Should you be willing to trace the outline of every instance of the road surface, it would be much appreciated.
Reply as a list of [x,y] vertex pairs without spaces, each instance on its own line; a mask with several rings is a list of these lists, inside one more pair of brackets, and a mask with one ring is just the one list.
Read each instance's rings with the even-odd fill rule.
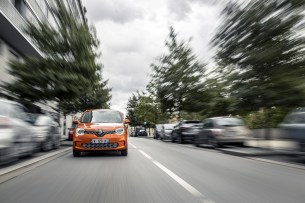
[[211,203],[263,203],[267,202],[282,203],[305,203],[305,170],[288,167],[224,154],[214,150],[199,148],[142,138],[130,137],[129,142],[129,153],[127,157],[123,157],[116,153],[88,154],[75,159],[70,152],[60,157],[30,171],[0,184],[0,203],[107,203],[194,203],[198,202]]

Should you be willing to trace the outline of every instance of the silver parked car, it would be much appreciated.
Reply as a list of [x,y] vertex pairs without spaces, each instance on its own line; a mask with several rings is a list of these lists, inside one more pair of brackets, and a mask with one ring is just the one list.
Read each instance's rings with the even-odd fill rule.
[[0,99],[0,163],[11,161],[23,156],[31,156],[35,149],[35,144],[32,137],[32,126],[30,117],[25,113],[23,106],[15,102],[4,99]]
[[163,124],[163,126],[161,130],[160,137],[161,140],[170,140],[172,139],[171,135],[172,137],[172,132],[174,128],[174,126],[178,125],[176,124]]
[[206,144],[216,148],[227,144],[235,144],[244,145],[244,142],[250,139],[252,135],[251,131],[249,130],[241,119],[234,117],[216,117],[210,118],[205,120],[199,129],[197,125],[197,132],[194,141],[195,146],[199,146],[202,144]]
[[36,114],[32,116],[34,121],[34,125],[32,127],[33,133],[33,137],[35,141],[37,144],[38,149],[42,150],[40,151],[45,151],[58,148],[60,145],[60,138],[59,127],[58,123],[54,121],[54,120],[51,116],[40,114]]

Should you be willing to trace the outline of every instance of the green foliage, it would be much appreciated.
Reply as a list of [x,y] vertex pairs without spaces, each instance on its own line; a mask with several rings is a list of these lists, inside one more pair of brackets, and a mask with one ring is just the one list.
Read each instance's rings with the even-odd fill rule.
[[[97,50],[99,43],[96,37],[94,28],[89,28],[87,22],[79,22],[72,14],[70,9],[67,9],[62,1],[55,0],[56,7],[51,10],[57,22],[57,27],[53,27],[47,22],[39,22],[37,27],[34,23],[29,22],[25,31],[31,38],[42,53],[42,57],[27,56],[21,61],[12,61],[10,72],[16,79],[13,83],[5,84],[5,88],[14,94],[25,100],[32,101],[50,100],[59,102],[61,110],[68,113],[79,110],[75,108],[86,106],[88,103],[84,97],[93,99],[102,106],[106,106],[110,98],[109,93],[110,89],[106,88],[107,82],[101,82],[101,65],[95,62],[98,55]],[[98,95],[103,95],[103,99],[97,99]],[[96,106],[94,103],[88,106]]]
[[298,0],[294,1],[286,0],[280,1],[274,0],[266,1],[255,0],[249,1],[241,5],[229,3],[222,13],[223,22],[213,41],[213,45],[217,48],[217,54],[216,59],[219,65],[219,71],[226,80],[230,88],[230,96],[233,102],[231,106],[236,111],[255,111],[262,107],[269,108],[273,106],[277,106],[290,107],[304,104],[304,74],[305,60],[304,56],[305,52],[305,39],[304,35],[298,34],[304,31],[304,16],[303,12],[305,2]]
[[258,111],[255,111],[247,113],[247,115],[243,116],[244,119],[248,127],[253,128],[268,128],[277,127],[279,123],[283,121],[284,118],[291,109],[292,108],[283,108],[285,107],[280,108],[274,107],[272,107],[268,109],[262,109]]
[[162,113],[160,108],[160,104],[155,102],[155,101],[151,95],[147,95],[142,92],[136,92],[138,93],[134,94],[129,98],[127,106],[127,116],[126,116],[130,121],[130,125],[132,126],[136,126],[143,125],[145,121],[146,123],[147,128],[148,127],[152,127],[156,124],[161,123],[166,123],[167,121],[167,115]]
[[170,32],[168,38],[165,43],[165,47],[168,49],[168,53],[161,56],[155,63],[151,64],[152,69],[151,80],[148,85],[148,89],[157,99],[160,102],[162,111],[171,114],[178,112],[179,115],[181,111],[197,111],[192,104],[192,95],[198,92],[200,88],[202,75],[204,71],[204,66],[200,63],[198,61],[192,50],[186,42],[177,40],[177,35],[175,32],[173,27],[170,27]]
[[110,104],[109,102],[111,98],[111,97],[110,93],[111,89],[107,87],[107,81],[103,81],[98,83],[94,86],[92,91],[86,92],[84,94],[73,100],[62,102],[59,105],[63,112],[64,113],[68,114],[69,113],[74,113],[81,112],[87,109],[106,109],[110,108]]

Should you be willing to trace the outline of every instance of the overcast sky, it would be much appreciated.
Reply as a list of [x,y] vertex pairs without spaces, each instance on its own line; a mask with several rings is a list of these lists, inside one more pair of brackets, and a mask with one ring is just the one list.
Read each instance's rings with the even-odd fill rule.
[[172,25],[178,34],[179,39],[187,39],[192,37],[191,46],[196,54],[198,55],[198,59],[204,62],[209,61],[213,54],[209,42],[215,31],[219,23],[219,13],[223,5],[219,3],[215,5],[216,0],[83,0],[83,4],[87,9],[87,16],[89,20],[89,24],[94,25],[97,31],[97,35],[101,43],[100,50],[102,52],[101,61],[105,67],[103,71],[105,79],[109,79],[109,85],[112,89],[111,108],[119,110],[125,113],[127,101],[133,92],[146,90],[146,86],[150,79],[148,75],[150,71],[150,65],[156,57],[164,53],[164,42],[169,32],[169,26]]

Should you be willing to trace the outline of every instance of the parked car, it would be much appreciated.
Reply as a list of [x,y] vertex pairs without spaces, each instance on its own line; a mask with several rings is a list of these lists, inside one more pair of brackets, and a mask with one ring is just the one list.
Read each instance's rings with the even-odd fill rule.
[[32,121],[25,111],[23,106],[15,102],[4,99],[0,99],[0,162],[2,163],[11,161],[24,156],[31,156],[34,152],[35,148],[35,144],[33,140],[32,125]]
[[143,127],[137,127],[136,126],[134,135],[135,137],[142,136],[147,136],[147,133],[145,128]]
[[156,139],[160,138],[161,133],[163,126],[163,124],[156,124],[154,128],[154,139]]
[[302,109],[297,109],[287,114],[282,123],[278,124],[281,130],[281,137],[285,139],[289,139],[297,142],[299,146],[299,149],[296,149],[301,152],[305,152],[305,108],[300,108]]
[[178,125],[176,124],[163,124],[162,131],[161,129],[160,139],[163,140],[171,140],[172,130],[173,132],[174,126]]
[[134,131],[130,131],[129,136],[130,137],[134,137]]
[[195,146],[199,146],[202,144],[206,144],[216,148],[216,147],[220,147],[227,144],[235,144],[244,145],[244,142],[250,138],[251,138],[251,132],[246,126],[242,120],[236,117],[216,117],[207,119],[203,122],[202,127],[197,128],[197,132],[194,141]]
[[81,156],[81,152],[85,152],[88,151],[92,152],[97,151],[120,151],[122,156],[127,156],[128,150],[128,140],[127,129],[124,124],[129,121],[122,119],[124,118],[123,113],[115,110],[105,109],[95,109],[93,110],[86,110],[83,114],[77,126],[76,132],[73,141],[73,156],[77,157]]
[[181,144],[184,143],[186,141],[190,141],[192,142],[194,138],[194,134],[190,131],[192,126],[196,124],[200,123],[203,121],[193,120],[185,120],[180,122],[179,122],[174,128],[172,132],[171,138],[172,142],[179,141],[177,142]]
[[78,122],[79,124],[79,119],[81,119],[77,116],[74,116],[72,123],[70,128],[68,128],[68,140],[71,140],[69,141],[73,140],[74,135],[75,137],[75,132]]
[[53,149],[59,148],[60,144],[59,124],[50,116],[42,114],[35,114],[34,117],[32,129],[33,133],[34,140],[37,144],[37,148],[42,151],[45,151]]

